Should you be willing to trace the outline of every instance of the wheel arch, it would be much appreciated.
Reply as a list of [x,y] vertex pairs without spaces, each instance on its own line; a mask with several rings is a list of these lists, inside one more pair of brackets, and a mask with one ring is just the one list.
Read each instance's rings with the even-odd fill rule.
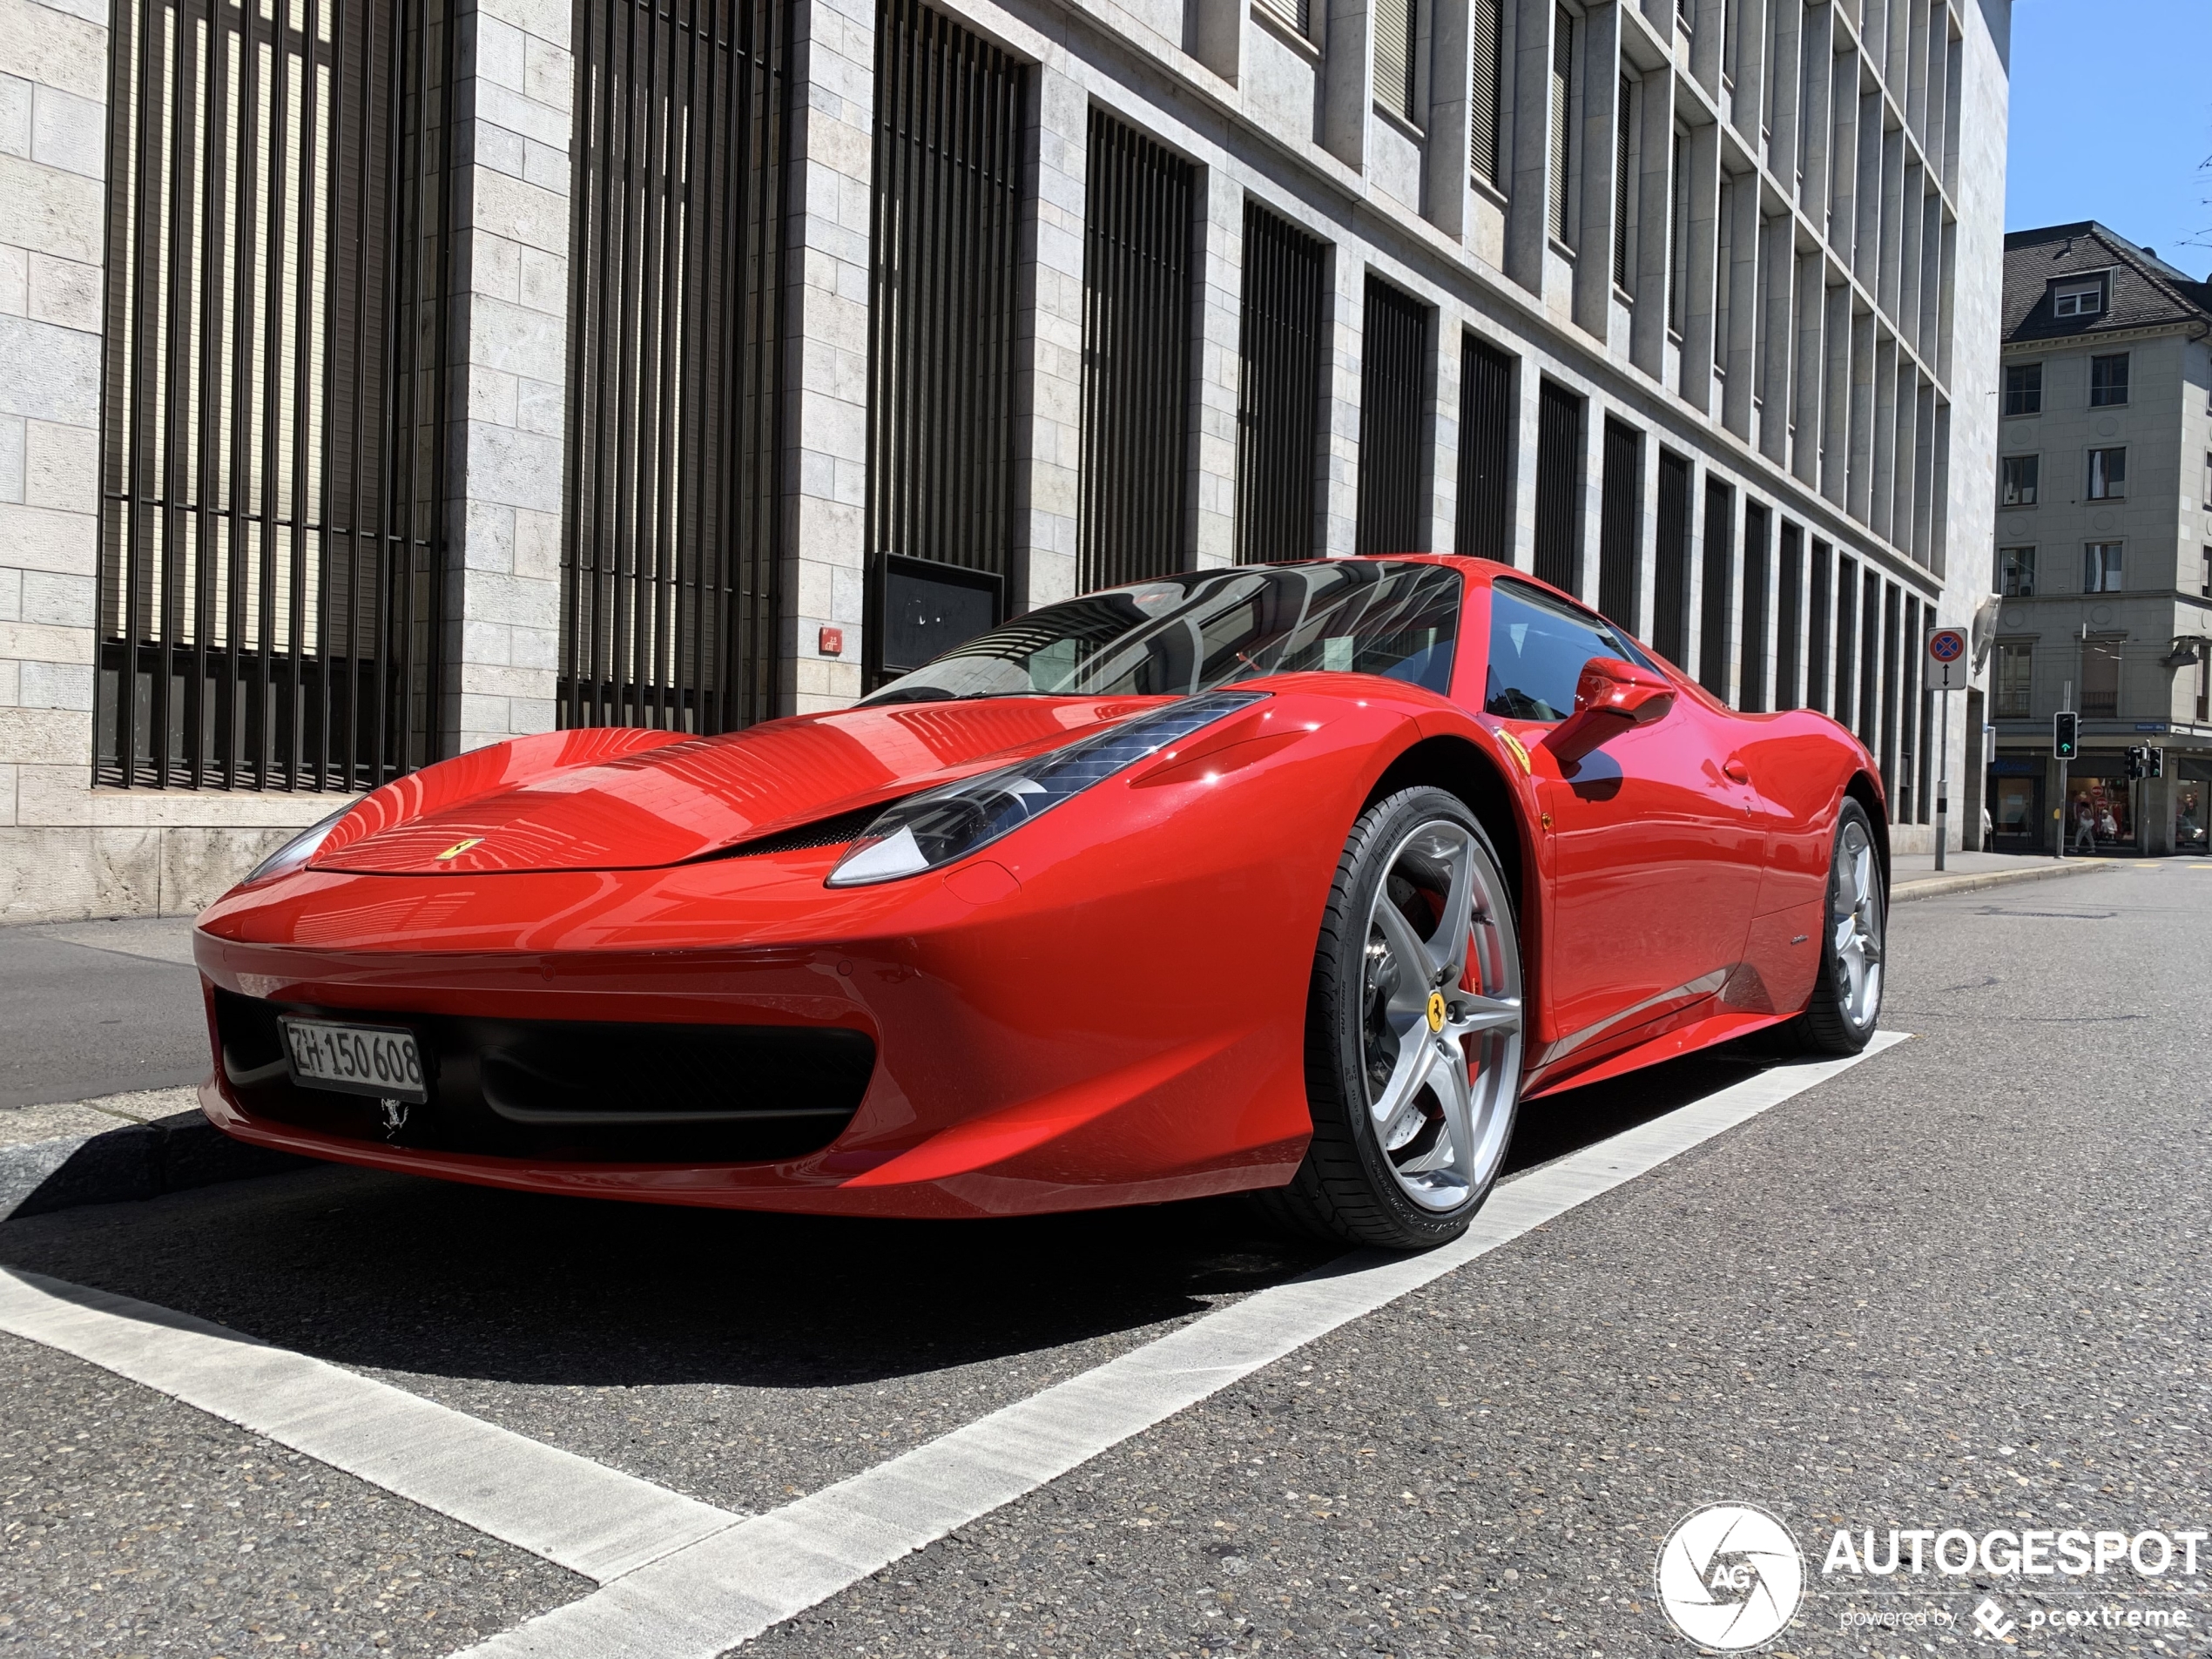
[[1425,786],[1439,787],[1459,797],[1473,811],[1500,854],[1523,934],[1529,928],[1529,894],[1534,880],[1528,838],[1514,805],[1510,786],[1501,767],[1475,744],[1460,737],[1440,735],[1420,740],[1394,759],[1372,786],[1360,809],[1362,813],[1378,801],[1406,788]]
[[1864,769],[1854,772],[1844,791],[1844,798],[1857,801],[1867,815],[1875,832],[1875,849],[1881,869],[1884,897],[1885,906],[1892,880],[1890,826],[1879,784]]

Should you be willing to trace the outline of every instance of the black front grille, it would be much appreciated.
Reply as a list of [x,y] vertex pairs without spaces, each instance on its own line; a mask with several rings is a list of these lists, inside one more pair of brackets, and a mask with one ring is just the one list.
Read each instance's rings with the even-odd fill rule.
[[[521,1021],[280,1004],[217,990],[216,1017],[226,1081],[249,1116],[346,1138],[421,1150],[546,1160],[612,1163],[746,1163],[799,1157],[830,1144],[853,1118],[874,1069],[874,1041],[865,1033],[840,1028]],[[294,1084],[287,1069],[280,1018],[287,1015],[410,1028],[421,1047],[430,1097],[388,1132],[378,1101]]]

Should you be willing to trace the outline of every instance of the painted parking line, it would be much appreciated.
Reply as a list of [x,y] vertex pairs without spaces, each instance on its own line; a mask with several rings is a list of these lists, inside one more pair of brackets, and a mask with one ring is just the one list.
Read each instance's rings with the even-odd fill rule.
[[102,1366],[602,1583],[737,1525],[744,1517],[480,1420],[415,1394],[188,1315],[34,1274],[0,1267],[0,1330]]
[[1416,1258],[1359,1251],[1220,1310],[1139,1348],[862,1474],[669,1554],[585,1597],[469,1649],[465,1659],[711,1659],[846,1588],[1346,1324],[1433,1281],[1905,1039],[1880,1033],[1860,1056],[1779,1067],[1501,1184],[1461,1240]]

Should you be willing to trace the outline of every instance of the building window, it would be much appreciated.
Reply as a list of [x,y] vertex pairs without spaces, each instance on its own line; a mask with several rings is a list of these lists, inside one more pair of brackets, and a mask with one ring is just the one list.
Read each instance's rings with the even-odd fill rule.
[[870,358],[868,510],[867,677],[873,683],[914,668],[1001,620],[1014,526],[1014,395],[1025,70],[1011,57],[915,0],[890,0],[879,15]]
[[1415,96],[1417,0],[1376,0],[1374,13],[1374,98],[1379,105],[1405,120],[1419,124]]
[[1258,8],[1286,26],[1294,33],[1303,37],[1310,34],[1308,0],[1257,0]]
[[1552,236],[1562,243],[1568,243],[1571,120],[1573,98],[1575,18],[1562,7],[1555,7],[1550,85],[1549,114],[1550,133],[1549,226]]
[[1423,445],[1423,390],[1426,354],[1427,310],[1404,293],[1371,275],[1366,279],[1362,344],[1362,374],[1356,550],[1364,554],[1424,550],[1429,545],[1420,483]]
[[2030,507],[2036,504],[2040,471],[2040,455],[2002,456],[2000,462],[2000,502],[2005,507]]
[[350,6],[295,10],[152,0],[114,10],[107,168],[106,396],[100,443],[103,511],[97,561],[92,758],[98,783],[166,788],[363,791],[436,758],[444,674],[447,253],[450,14],[442,6]]
[[2004,415],[2008,417],[2038,415],[2041,410],[2043,365],[2037,363],[2006,367],[2004,371]]
[[1703,609],[1698,671],[1698,681],[1717,698],[1727,702],[1730,663],[1730,624],[1734,597],[1733,494],[1728,486],[1709,479],[1706,486],[1703,580]]
[[1684,135],[1678,128],[1672,138],[1671,182],[1669,233],[1668,327],[1679,338],[1686,329],[1689,252],[1686,235],[1689,189],[1686,169]]
[[2119,543],[2091,543],[2085,545],[2083,585],[2084,593],[2117,592],[2121,590],[2123,544]]
[[1157,576],[1183,568],[1191,311],[1189,303],[1194,169],[1150,138],[1094,107],[1089,117],[1085,233],[1082,466],[1077,526],[1078,592]]
[[1625,292],[1629,287],[1629,215],[1635,82],[1624,75],[1619,78],[1616,118],[1614,209],[1612,233],[1614,284]]
[[1642,619],[1638,611],[1639,487],[1642,473],[1642,435],[1636,430],[1608,418],[1604,426],[1601,494],[1599,577],[1599,607],[1608,618],[1634,635],[1642,633]]
[[2092,500],[2119,499],[2126,496],[2126,449],[2122,448],[2092,449],[2088,453],[2087,497]]
[[1460,555],[1509,563],[1512,557],[1510,519],[1514,483],[1510,467],[1515,408],[1513,393],[1514,360],[1469,334],[1462,341],[1458,517],[1455,530],[1455,550]]
[[2036,550],[2033,546],[2004,548],[2000,550],[2000,590],[2003,597],[2033,597]]
[[2054,314],[2060,318],[2085,318],[2101,314],[2105,308],[2105,282],[2101,276],[2085,280],[2061,281],[2054,283],[2052,292]]
[[2007,718],[2030,718],[2033,648],[2032,642],[2000,642],[1996,648],[1993,694],[1995,717]]
[[1325,246],[1249,199],[1244,208],[1244,260],[1240,320],[1238,489],[1238,562],[1261,563],[1307,558],[1313,550],[1318,425],[1325,362]]
[[1501,0],[1470,0],[1469,25],[1472,44],[1470,164],[1472,174],[1494,185],[1498,181],[1502,79]]
[[2121,642],[2118,637],[2093,637],[2083,642],[2081,658],[2081,715],[2093,718],[2114,718],[2118,717]]
[[1534,568],[1536,577],[1570,594],[1580,594],[1579,538],[1581,489],[1585,472],[1582,455],[1583,399],[1546,380],[1540,388]]
[[1678,664],[1687,660],[1691,563],[1691,464],[1686,458],[1662,449],[1660,455],[1656,509],[1657,523],[1651,642],[1660,653]]
[[2200,576],[2200,592],[2202,597],[2212,597],[2212,547],[2207,547],[2202,550],[2202,562]]
[[2092,407],[2125,405],[2128,401],[2129,357],[2127,354],[2092,356],[2089,402]]

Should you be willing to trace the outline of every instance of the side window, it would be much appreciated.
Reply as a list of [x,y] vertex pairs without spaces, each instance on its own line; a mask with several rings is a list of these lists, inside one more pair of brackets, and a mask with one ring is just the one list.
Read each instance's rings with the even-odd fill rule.
[[1489,651],[1484,711],[1501,718],[1544,721],[1562,720],[1573,713],[1576,687],[1583,665],[1595,657],[1617,658],[1649,668],[1649,658],[1627,638],[1595,616],[1568,606],[1536,590],[1501,579],[1492,586]]

